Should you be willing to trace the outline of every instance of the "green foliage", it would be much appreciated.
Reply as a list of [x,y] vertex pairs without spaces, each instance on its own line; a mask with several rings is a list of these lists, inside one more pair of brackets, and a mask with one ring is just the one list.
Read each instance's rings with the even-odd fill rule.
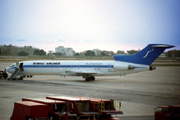
[[138,52],[140,51],[133,50],[130,50],[126,52],[130,55],[133,55],[137,53]]
[[170,51],[169,51],[165,54],[169,57],[174,57],[172,58],[176,57],[180,57],[180,50],[172,50]]
[[30,54],[24,51],[22,51],[18,53],[18,56],[28,56]]
[[115,55],[113,51],[101,51],[101,56],[111,56]]
[[119,50],[118,49],[117,54],[121,54],[123,55],[127,54],[123,51]]
[[106,53],[106,51],[102,51],[101,54],[101,56],[108,56]]
[[80,53],[75,53],[75,56],[80,56]]
[[14,46],[11,44],[10,45],[6,45],[0,46],[1,50],[0,54],[1,53],[3,55],[17,55],[20,53],[18,52],[24,51],[28,53],[30,54],[28,55],[32,55],[35,49],[36,48],[34,48],[31,46],[26,46],[22,47]]
[[45,51],[41,49],[42,50],[36,49],[33,54],[36,55],[43,55],[41,56],[46,55],[46,52]]
[[58,52],[54,53],[54,55],[58,56],[62,56],[62,53],[56,53]]
[[86,50],[85,56],[95,56],[95,52],[88,50],[87,52]]

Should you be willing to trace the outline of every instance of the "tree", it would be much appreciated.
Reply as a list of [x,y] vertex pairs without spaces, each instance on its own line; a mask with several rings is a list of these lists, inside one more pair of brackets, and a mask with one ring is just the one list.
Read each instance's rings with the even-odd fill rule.
[[113,51],[107,51],[103,50],[105,51],[101,51],[101,56],[111,56],[115,55]]
[[117,54],[120,54],[125,55],[125,52],[120,50],[119,51],[118,49]]
[[130,55],[133,55],[137,53],[138,52],[140,51],[133,50],[130,50],[126,52]]
[[169,57],[174,57],[172,58],[176,57],[180,57],[180,50],[172,50],[170,51],[169,51],[165,54]]
[[108,56],[106,53],[106,51],[101,51],[101,56]]
[[22,51],[18,53],[18,56],[28,56],[30,54],[24,51]]
[[88,50],[87,52],[86,50],[85,56],[95,56],[95,52],[91,51],[92,50]]
[[55,54],[53,55],[62,56],[62,53],[60,53],[56,52],[57,53],[53,53]]
[[36,55],[46,55],[46,52],[45,51],[41,49],[42,50],[36,49],[33,54]]
[[75,53],[75,56],[80,56],[80,53]]

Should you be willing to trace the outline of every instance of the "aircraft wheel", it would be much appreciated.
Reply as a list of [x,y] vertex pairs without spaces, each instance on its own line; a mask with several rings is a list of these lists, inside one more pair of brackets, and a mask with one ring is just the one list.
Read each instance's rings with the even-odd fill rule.
[[88,76],[88,78],[87,76],[85,80],[88,81],[94,81],[95,79],[95,77],[93,76]]
[[93,76],[90,77],[92,82],[93,81],[95,80],[95,77]]
[[3,74],[4,79],[7,79],[8,78],[8,74],[6,73]]
[[23,76],[21,76],[20,75],[19,80],[23,80]]
[[90,77],[86,77],[85,80],[87,81],[91,81]]

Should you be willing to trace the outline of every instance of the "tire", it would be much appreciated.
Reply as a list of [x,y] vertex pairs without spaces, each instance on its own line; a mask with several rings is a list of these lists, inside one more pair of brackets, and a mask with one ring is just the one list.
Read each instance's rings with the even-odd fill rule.
[[94,81],[95,79],[95,77],[93,76],[91,76],[91,81]]
[[84,80],[89,81],[94,81],[95,79],[95,77],[93,76],[89,76]]
[[90,81],[90,77],[88,77],[84,80],[86,81]]
[[8,77],[8,74],[7,73],[3,73],[4,80],[5,79],[9,78]]
[[21,76],[20,75],[19,80],[23,80],[23,76]]

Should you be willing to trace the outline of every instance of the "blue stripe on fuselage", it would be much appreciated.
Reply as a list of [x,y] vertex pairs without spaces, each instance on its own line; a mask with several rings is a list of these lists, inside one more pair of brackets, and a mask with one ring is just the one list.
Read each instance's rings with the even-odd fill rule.
[[[112,65],[25,65],[22,67],[27,68],[114,68],[114,66]],[[148,68],[146,67],[134,67],[137,68]]]
[[78,68],[113,68],[113,65],[25,65],[22,67],[27,68],[73,68],[71,67]]

